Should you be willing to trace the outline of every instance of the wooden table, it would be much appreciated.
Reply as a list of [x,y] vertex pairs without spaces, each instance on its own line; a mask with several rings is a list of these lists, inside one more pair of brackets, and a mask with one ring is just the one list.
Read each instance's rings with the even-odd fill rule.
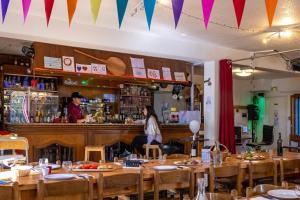
[[[35,199],[36,195],[37,184],[38,180],[44,178],[39,174],[35,175],[31,175],[26,177],[19,177],[15,180],[19,183],[21,192],[22,200]],[[153,166],[161,164],[157,161],[151,161],[148,163],[143,165],[144,171],[144,181],[145,191],[152,191],[152,186],[154,173]],[[228,165],[236,165],[241,164],[241,168],[245,170],[247,169],[249,162],[244,160],[237,159],[235,155],[233,155],[225,160],[220,167]],[[114,174],[122,173],[126,173],[134,171],[138,171],[138,169],[121,168],[111,172],[105,172],[103,176],[108,176]],[[208,171],[210,164],[208,163],[204,163],[200,165],[193,166],[194,170],[198,173],[204,173]],[[284,152],[283,159],[300,159],[300,154],[292,152]],[[93,181],[96,183],[97,172],[80,172],[79,174],[88,174],[94,177]],[[256,161],[251,162],[258,162],[262,163],[273,162],[273,159],[281,159],[276,157],[274,158],[268,158],[264,160]],[[174,162],[181,159],[169,159],[165,161],[164,165],[174,164]],[[61,169],[59,170],[53,170],[53,173],[64,173]],[[270,156],[267,153],[266,156]],[[1,172],[0,175],[1,178]]]

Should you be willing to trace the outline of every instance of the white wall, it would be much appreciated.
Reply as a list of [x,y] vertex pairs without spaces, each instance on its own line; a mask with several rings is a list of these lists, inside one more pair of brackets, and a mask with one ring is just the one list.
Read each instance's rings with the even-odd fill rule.
[[[275,127],[275,132],[274,134],[275,142],[278,137],[278,133],[281,132],[283,137],[284,145],[288,145],[289,141],[290,129],[290,119],[289,121],[290,113],[290,96],[297,93],[300,94],[300,89],[299,85],[300,81],[300,77],[298,78],[269,79],[265,79],[255,80],[253,83],[249,80],[238,80],[234,79],[233,86],[234,101],[234,105],[248,105],[251,101],[252,96],[251,91],[261,91],[265,93],[265,115],[264,124],[274,125],[274,118],[275,114],[278,114],[278,125],[273,127]],[[271,91],[271,88],[273,88],[276,87],[278,91]],[[235,119],[236,124],[240,122]],[[274,148],[276,145],[274,143]],[[234,117],[237,118],[237,116]]]

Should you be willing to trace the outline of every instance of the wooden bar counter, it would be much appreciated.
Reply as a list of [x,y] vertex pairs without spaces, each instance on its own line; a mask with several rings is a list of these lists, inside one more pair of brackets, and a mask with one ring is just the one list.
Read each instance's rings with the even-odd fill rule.
[[[6,124],[6,129],[21,136],[25,137],[28,139],[30,147],[29,152],[29,161],[37,161],[37,149],[44,148],[52,144],[58,144],[75,148],[74,149],[74,160],[84,160],[84,147],[88,145],[103,145],[108,146],[120,142],[130,145],[135,136],[144,134],[143,125],[108,124],[33,124]],[[176,140],[192,136],[187,125],[171,124],[166,125],[161,125],[161,130],[164,144],[172,140]],[[185,152],[189,152],[190,144],[184,143],[185,147]]]

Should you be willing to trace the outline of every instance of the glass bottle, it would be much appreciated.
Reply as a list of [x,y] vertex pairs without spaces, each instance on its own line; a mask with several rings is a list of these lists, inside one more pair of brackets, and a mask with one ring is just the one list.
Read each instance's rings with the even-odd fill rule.
[[191,152],[191,157],[197,157],[197,145],[196,136],[194,133],[193,138]]
[[198,190],[197,195],[195,199],[193,200],[205,200],[207,199],[205,193],[205,179],[203,178],[199,178],[198,180],[197,178]]
[[277,141],[277,156],[282,156],[283,155],[283,151],[282,142],[283,142],[281,137],[281,133],[279,133],[279,137]]

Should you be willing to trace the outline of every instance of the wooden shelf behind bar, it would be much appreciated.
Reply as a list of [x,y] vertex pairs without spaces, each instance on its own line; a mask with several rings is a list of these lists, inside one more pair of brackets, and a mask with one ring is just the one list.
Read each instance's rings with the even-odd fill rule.
[[159,79],[139,78],[138,78],[131,76],[123,76],[109,75],[111,74],[105,75],[101,75],[89,73],[85,73],[67,72],[62,70],[54,69],[48,69],[41,67],[36,67],[32,70],[35,75],[54,76],[69,77],[81,77],[98,79],[110,81],[125,83],[125,82],[130,83],[134,83],[132,82],[139,83],[157,83],[178,84],[187,85],[190,83],[187,81],[171,81]]

